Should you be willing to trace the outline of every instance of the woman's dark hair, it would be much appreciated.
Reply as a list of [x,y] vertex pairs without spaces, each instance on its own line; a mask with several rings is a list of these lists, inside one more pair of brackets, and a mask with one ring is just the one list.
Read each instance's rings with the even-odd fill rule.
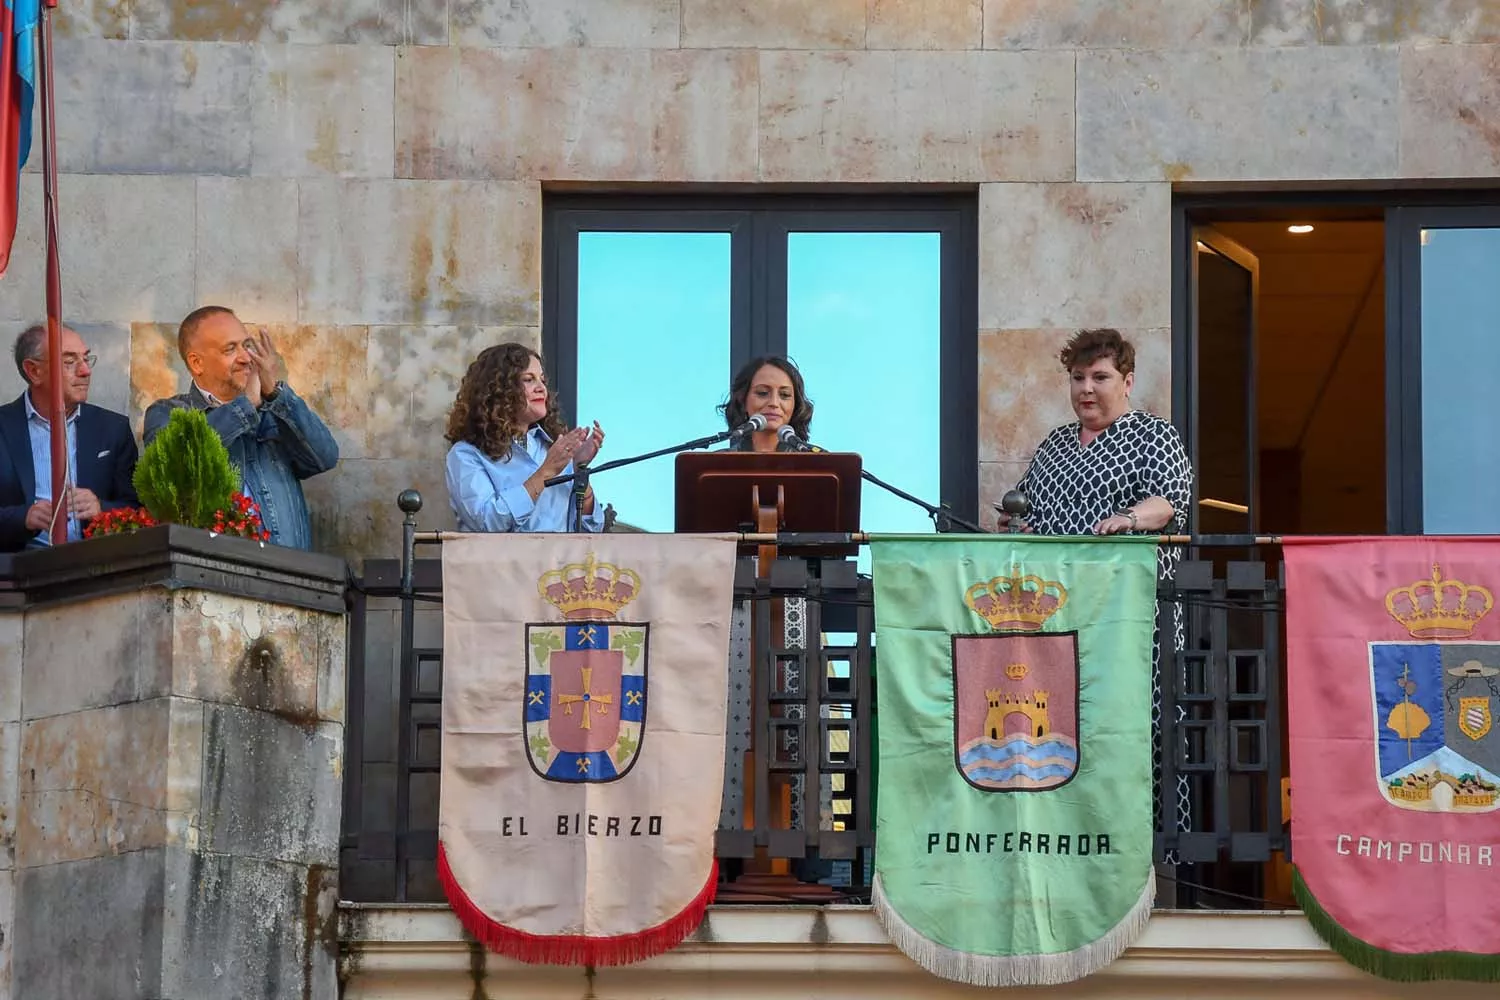
[[744,423],[749,417],[745,401],[756,373],[767,365],[777,368],[788,376],[792,384],[795,402],[789,424],[802,440],[808,441],[810,423],[813,416],[813,404],[807,396],[802,376],[796,366],[784,357],[768,355],[752,359],[739,369],[732,380],[728,399],[717,408],[724,415],[728,427],[732,430]]
[[1081,329],[1070,338],[1059,354],[1059,358],[1065,370],[1071,371],[1075,367],[1088,367],[1100,359],[1109,358],[1122,376],[1134,372],[1136,358],[1134,346],[1117,330],[1111,328]]
[[[469,367],[462,381],[448,418],[446,439],[454,444],[464,441],[472,444],[493,460],[508,460],[512,443],[523,438],[528,428],[518,418],[526,399],[519,380],[533,359],[541,360],[540,355],[523,344],[511,342],[490,347],[481,352]],[[546,415],[538,424],[555,441],[565,430],[557,411],[557,397],[549,392]]]

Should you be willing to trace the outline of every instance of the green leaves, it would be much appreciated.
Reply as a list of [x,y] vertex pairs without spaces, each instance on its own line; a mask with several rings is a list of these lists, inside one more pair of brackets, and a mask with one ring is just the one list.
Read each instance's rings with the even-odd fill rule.
[[201,410],[179,409],[172,412],[168,423],[145,449],[134,473],[133,483],[144,506],[159,523],[175,523],[201,528],[212,528],[216,512],[230,507],[232,498],[239,488],[239,474],[231,462],[226,448]]
[[532,632],[530,638],[534,659],[539,664],[546,664],[550,652],[563,649],[563,638],[557,632],[548,630],[537,630]]
[[623,651],[627,660],[633,664],[639,659],[645,634],[643,630],[637,629],[614,631],[610,647]]

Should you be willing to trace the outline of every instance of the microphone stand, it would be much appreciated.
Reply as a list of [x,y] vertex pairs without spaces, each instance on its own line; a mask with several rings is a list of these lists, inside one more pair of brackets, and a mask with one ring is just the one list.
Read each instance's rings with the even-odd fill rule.
[[933,518],[938,533],[950,533],[954,525],[971,533],[984,533],[984,529],[954,514],[944,506],[934,506],[880,479],[866,470],[861,470],[861,477],[897,496],[922,508]]
[[[983,529],[972,523],[955,515],[945,507],[936,507],[882,480],[866,470],[861,469],[861,477],[897,496],[922,508],[933,518],[936,530],[940,533],[950,533],[954,526],[965,529],[971,533],[985,533]],[[804,441],[788,426],[783,426],[780,430],[778,436],[780,440],[790,444],[799,452],[807,452],[815,450],[810,444]]]
[[583,507],[592,474],[623,467],[654,458],[685,451],[704,449],[731,438],[735,431],[724,431],[716,434],[634,456],[614,460],[593,468],[583,465],[575,465],[574,473],[553,477],[544,481],[544,488],[571,482],[574,504],[574,532],[583,532]]

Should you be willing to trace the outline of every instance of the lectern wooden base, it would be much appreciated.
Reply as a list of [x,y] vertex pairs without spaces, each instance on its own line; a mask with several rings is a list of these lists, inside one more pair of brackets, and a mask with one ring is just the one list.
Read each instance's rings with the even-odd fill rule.
[[[682,453],[676,460],[676,530],[680,532],[738,531],[747,527],[764,536],[785,532],[848,533],[858,532],[861,477],[861,456],[847,453],[766,453],[725,451]],[[791,830],[790,782],[785,775],[771,773],[767,766],[771,751],[766,742],[769,705],[754,695],[751,704],[750,749],[744,757],[745,830]],[[742,902],[829,901],[838,895],[831,887],[797,881],[790,873],[791,862],[757,850],[753,858],[745,858],[745,875],[719,889],[718,900]],[[770,600],[769,630],[758,629],[752,640],[752,691],[764,694],[773,651],[784,628],[784,602],[779,597]],[[756,578],[768,581],[779,550],[774,542],[741,548],[741,555],[756,555]],[[858,550],[847,543],[821,546],[796,553],[808,557],[847,557]],[[757,815],[754,805],[758,797],[765,799],[765,815]]]

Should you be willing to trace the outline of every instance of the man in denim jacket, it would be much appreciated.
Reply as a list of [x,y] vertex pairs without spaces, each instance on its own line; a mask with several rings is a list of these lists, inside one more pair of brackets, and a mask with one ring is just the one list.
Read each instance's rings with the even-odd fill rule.
[[220,435],[241,475],[244,492],[259,505],[263,524],[274,544],[303,549],[311,547],[310,520],[301,481],[334,468],[339,460],[338,446],[325,424],[289,386],[275,377],[277,355],[267,332],[251,335],[230,309],[209,305],[191,312],[179,326],[178,349],[193,380],[188,392],[154,402],[145,413],[143,438],[147,445],[167,423],[174,408],[204,409],[209,423]]

